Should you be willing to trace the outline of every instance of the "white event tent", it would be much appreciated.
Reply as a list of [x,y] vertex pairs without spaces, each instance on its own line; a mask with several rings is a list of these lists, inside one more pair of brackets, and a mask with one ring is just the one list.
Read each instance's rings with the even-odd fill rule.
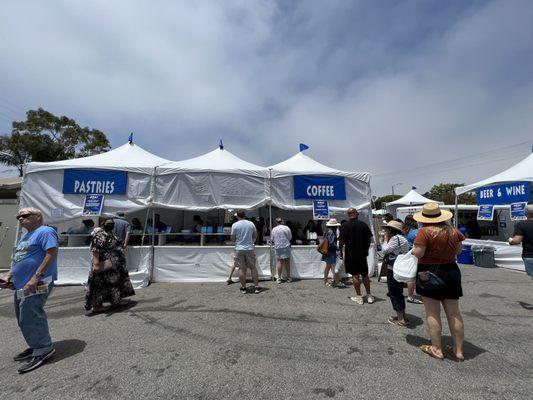
[[[52,162],[33,162],[26,165],[21,191],[20,200],[21,207],[32,206],[44,211],[46,223],[52,224],[79,218],[82,214],[84,197],[77,194],[63,194],[64,174],[66,170],[111,170],[127,172],[127,190],[125,194],[105,196],[105,210],[108,215],[120,211],[132,212],[149,208],[153,195],[153,179],[156,167],[171,162],[152,154],[132,143],[127,143],[117,148],[102,154],[75,159]],[[58,261],[58,284],[77,284],[86,281],[90,264],[90,253],[87,247],[62,247]],[[148,284],[152,260],[150,247],[143,246],[129,249],[126,253],[126,260],[132,281],[137,288]]]
[[[388,203],[386,203],[385,207],[387,211],[391,213],[396,218],[396,211],[398,207],[406,206],[421,205],[431,202],[435,202],[435,200],[429,199],[421,195],[416,191],[414,186],[408,193],[399,199]],[[441,204],[443,202],[438,202]]]
[[[455,188],[456,200],[457,205],[457,197],[462,194],[475,190],[481,187],[495,184],[526,181],[533,182],[533,153],[524,159],[507,169],[495,175],[471,184]],[[476,245],[479,244],[492,246],[495,250],[495,262],[496,266],[524,271],[525,267],[521,258],[522,246],[510,246],[505,242],[478,240],[467,239],[467,243]]]

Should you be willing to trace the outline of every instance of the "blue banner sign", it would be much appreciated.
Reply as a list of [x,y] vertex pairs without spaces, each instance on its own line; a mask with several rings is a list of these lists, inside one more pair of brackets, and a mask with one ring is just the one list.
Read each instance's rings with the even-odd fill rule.
[[531,190],[531,183],[527,181],[522,182],[516,182],[494,185],[481,187],[476,190],[478,205],[490,205],[488,204],[496,205],[509,204],[523,202],[527,202],[530,200]]
[[313,203],[313,219],[316,220],[325,220],[329,219],[329,209],[328,202],[324,200],[314,200]]
[[480,205],[478,209],[477,220],[493,221],[494,210],[494,206],[492,205]]
[[301,200],[305,199],[312,200],[346,200],[345,182],[344,177],[330,176],[320,176],[302,175],[300,176],[294,176],[294,199]]
[[91,170],[69,169],[64,171],[63,194],[78,194],[82,195],[93,194],[118,195],[126,194],[127,184],[127,172],[123,171],[99,170]]
[[85,198],[83,210],[82,215],[85,216],[100,216],[103,207],[104,195],[98,194],[93,195],[86,195]]
[[522,202],[520,203],[515,203],[510,205],[510,210],[511,220],[526,220],[527,218],[525,214],[525,212],[527,204],[526,202]]

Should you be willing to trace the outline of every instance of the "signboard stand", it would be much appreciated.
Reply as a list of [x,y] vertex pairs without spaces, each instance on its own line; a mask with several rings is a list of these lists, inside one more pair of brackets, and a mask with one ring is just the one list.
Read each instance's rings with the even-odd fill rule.
[[478,209],[477,220],[492,221],[494,216],[494,206],[492,205],[480,205]]
[[104,199],[104,195],[98,194],[92,194],[90,195],[86,195],[85,198],[83,210],[82,215],[85,216],[100,216],[103,206]]
[[313,219],[316,220],[328,220],[329,218],[329,206],[327,201],[323,200],[314,200],[313,203]]

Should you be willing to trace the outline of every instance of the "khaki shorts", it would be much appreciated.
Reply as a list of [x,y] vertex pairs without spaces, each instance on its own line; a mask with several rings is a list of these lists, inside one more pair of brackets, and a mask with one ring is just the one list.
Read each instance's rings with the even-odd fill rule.
[[234,260],[235,266],[241,269],[245,270],[248,268],[255,268],[256,262],[256,256],[254,250],[240,250],[235,252]]

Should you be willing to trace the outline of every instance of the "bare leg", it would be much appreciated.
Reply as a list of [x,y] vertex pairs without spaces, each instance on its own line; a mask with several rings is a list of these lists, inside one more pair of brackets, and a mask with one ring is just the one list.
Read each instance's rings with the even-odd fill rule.
[[357,296],[361,296],[361,282],[360,275],[353,275],[352,278],[353,285],[356,292]]
[[462,316],[460,312],[458,300],[447,299],[443,301],[443,305],[445,313],[446,314],[450,331],[454,340],[454,350],[456,357],[460,359],[464,358],[463,350],[464,332],[464,326]]
[[442,326],[440,313],[441,307],[441,301],[433,299],[427,297],[423,297],[423,301],[425,309],[430,338],[432,343],[432,347],[435,354],[442,357],[442,346],[441,342]]
[[414,300],[414,294],[416,285],[417,284],[413,281],[407,283],[408,293],[408,299],[412,300],[413,298]]
[[240,267],[239,270],[239,280],[241,284],[242,287],[246,287],[246,268]]
[[288,258],[284,260],[286,270],[287,278],[289,279],[291,278],[290,265],[290,258]]
[[329,273],[331,266],[330,264],[326,263],[326,265],[324,271],[324,285],[326,285],[328,283]]
[[236,267],[235,264],[233,264],[230,271],[227,281],[228,282],[232,281],[232,277]]
[[278,279],[281,279],[282,275],[282,261],[283,260],[279,259],[277,261],[277,275]]
[[258,286],[258,273],[256,265],[251,268],[252,278],[255,286]]
[[363,284],[365,288],[367,295],[371,295],[370,285],[370,281],[368,276],[367,276],[363,278]]

